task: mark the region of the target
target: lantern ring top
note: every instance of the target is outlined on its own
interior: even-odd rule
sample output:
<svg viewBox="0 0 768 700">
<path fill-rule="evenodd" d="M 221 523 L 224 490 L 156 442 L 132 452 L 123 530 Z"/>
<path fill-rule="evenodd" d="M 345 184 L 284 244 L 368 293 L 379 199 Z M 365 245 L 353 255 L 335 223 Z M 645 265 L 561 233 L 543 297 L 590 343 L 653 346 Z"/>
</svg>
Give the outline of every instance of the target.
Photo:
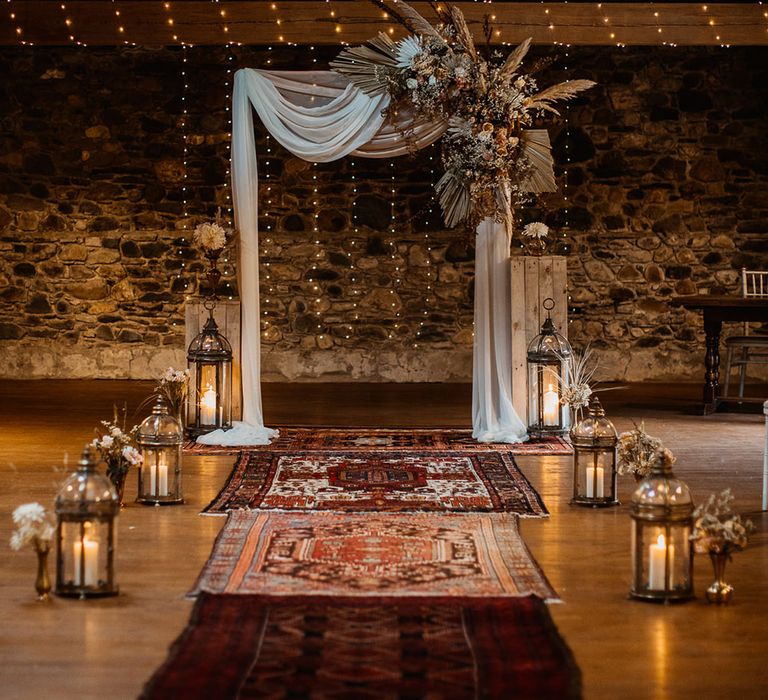
<svg viewBox="0 0 768 700">
<path fill-rule="evenodd" d="M 544 300 L 542 305 L 545 310 L 550 311 L 555 308 L 555 302 L 553 298 L 549 297 Z"/>
</svg>

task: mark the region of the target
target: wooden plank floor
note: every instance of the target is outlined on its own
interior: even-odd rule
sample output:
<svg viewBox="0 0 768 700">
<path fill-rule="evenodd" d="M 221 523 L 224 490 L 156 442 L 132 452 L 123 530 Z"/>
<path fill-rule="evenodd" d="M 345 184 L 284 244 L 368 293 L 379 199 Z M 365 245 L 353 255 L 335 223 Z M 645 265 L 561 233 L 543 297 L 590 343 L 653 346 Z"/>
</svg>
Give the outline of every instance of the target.
<svg viewBox="0 0 768 700">
<path fill-rule="evenodd" d="M 736 589 L 733 605 L 721 608 L 708 605 L 701 597 L 712 576 L 708 560 L 697 557 L 695 568 L 697 599 L 687 604 L 664 606 L 626 600 L 629 583 L 629 480 L 620 481 L 621 506 L 603 511 L 569 507 L 571 482 L 569 457 L 519 458 L 520 466 L 541 494 L 552 515 L 546 520 L 523 520 L 523 537 L 566 603 L 550 607 L 583 672 L 585 698 L 740 698 L 764 698 L 768 693 L 768 516 L 760 512 L 763 424 L 760 414 L 724 414 L 702 417 L 693 412 L 698 386 L 645 385 L 605 394 L 605 403 L 620 430 L 644 419 L 650 433 L 660 436 L 678 456 L 677 472 L 687 480 L 697 500 L 730 485 L 740 507 L 761 528 L 748 549 L 728 565 L 726 578 Z M 188 620 L 191 604 L 183 597 L 201 569 L 223 519 L 197 515 L 226 479 L 233 457 L 188 457 L 184 474 L 187 505 L 175 508 L 147 508 L 130 503 L 137 485 L 131 478 L 119 526 L 118 579 L 122 595 L 112 599 L 84 602 L 54 598 L 50 604 L 37 604 L 34 598 L 35 557 L 31 551 L 16 553 L 0 545 L 0 621 L 0 696 L 11 698 L 134 698 Z M 51 506 L 66 454 L 71 465 L 101 418 L 110 418 L 112 403 L 126 401 L 134 408 L 152 387 L 146 382 L 94 381 L 4 382 L 0 404 L 0 543 L 9 542 L 12 509 L 34 499 Z M 265 413 L 269 424 L 468 427 L 470 388 L 464 385 L 303 385 L 273 384 L 264 386 Z"/>
</svg>

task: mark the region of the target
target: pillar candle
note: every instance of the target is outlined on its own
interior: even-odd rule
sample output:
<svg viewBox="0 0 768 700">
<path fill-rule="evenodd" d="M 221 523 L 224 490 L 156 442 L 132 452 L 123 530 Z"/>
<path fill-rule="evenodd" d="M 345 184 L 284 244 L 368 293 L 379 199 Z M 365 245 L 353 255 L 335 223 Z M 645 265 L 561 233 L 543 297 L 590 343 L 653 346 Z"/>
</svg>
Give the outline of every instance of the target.
<svg viewBox="0 0 768 700">
<path fill-rule="evenodd" d="M 543 412 L 542 410 L 543 422 L 546 425 L 555 425 L 558 423 L 559 411 L 559 402 L 558 393 L 550 383 L 547 390 L 543 394 Z"/>
<path fill-rule="evenodd" d="M 96 586 L 98 583 L 98 563 L 99 543 L 83 537 L 82 544 L 79 540 L 73 543 L 74 567 L 74 584 L 78 586 L 82 585 L 89 586 Z M 84 547 L 84 585 L 81 581 L 81 555 L 82 547 Z"/>
<path fill-rule="evenodd" d="M 207 390 L 203 394 L 200 404 L 200 423 L 207 425 L 216 425 L 216 410 L 217 396 L 215 391 L 212 386 L 209 385 Z"/>
<path fill-rule="evenodd" d="M 586 467 L 586 498 L 604 498 L 604 471 L 603 467 Z M 597 481 L 595 491 L 595 472 Z"/>
<path fill-rule="evenodd" d="M 674 545 L 665 543 L 665 538 L 663 534 L 658 534 L 657 543 L 649 546 L 649 588 L 655 590 L 665 590 L 665 578 L 667 555 L 667 549 L 669 552 L 669 560 L 671 565 L 674 559 Z M 669 583 L 669 589 L 673 587 L 672 573 L 670 570 Z"/>
<path fill-rule="evenodd" d="M 163 496 L 168 496 L 168 466 L 163 459 L 161 460 L 157 467 L 158 475 L 158 490 L 156 495 Z"/>
<path fill-rule="evenodd" d="M 145 462 L 142 468 L 145 469 L 146 476 L 145 479 L 148 477 L 149 481 L 149 487 L 148 491 L 150 495 L 155 495 L 157 486 L 156 485 L 156 470 L 154 465 L 150 462 Z M 145 492 L 147 491 L 147 483 L 143 484 Z"/>
</svg>

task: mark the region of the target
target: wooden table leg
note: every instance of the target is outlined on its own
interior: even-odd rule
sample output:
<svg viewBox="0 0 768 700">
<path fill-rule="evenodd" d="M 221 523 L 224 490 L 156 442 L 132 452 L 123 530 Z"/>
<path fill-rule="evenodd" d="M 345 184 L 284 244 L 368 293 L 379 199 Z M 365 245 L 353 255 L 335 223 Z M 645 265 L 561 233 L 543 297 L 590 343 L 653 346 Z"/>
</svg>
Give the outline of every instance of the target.
<svg viewBox="0 0 768 700">
<path fill-rule="evenodd" d="M 706 335 L 705 374 L 705 382 L 703 394 L 704 411 L 705 415 L 713 413 L 716 409 L 719 395 L 720 337 L 722 326 L 722 321 L 709 315 L 705 308 L 704 313 L 704 327 Z"/>
</svg>

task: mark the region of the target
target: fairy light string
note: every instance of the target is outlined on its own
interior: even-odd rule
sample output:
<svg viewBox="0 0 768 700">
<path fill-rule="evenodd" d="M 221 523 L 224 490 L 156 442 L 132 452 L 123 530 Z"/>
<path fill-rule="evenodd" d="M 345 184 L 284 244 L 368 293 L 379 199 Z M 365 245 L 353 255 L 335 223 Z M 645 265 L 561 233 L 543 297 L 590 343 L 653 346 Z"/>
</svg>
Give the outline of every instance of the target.
<svg viewBox="0 0 768 700">
<path fill-rule="evenodd" d="M 182 210 L 181 219 L 181 234 L 176 247 L 177 253 L 180 259 L 176 277 L 177 283 L 175 287 L 185 294 L 185 299 L 189 302 L 189 281 L 187 277 L 186 259 L 185 255 L 190 243 L 189 238 L 188 178 L 189 137 L 188 98 L 189 85 L 187 77 L 189 57 L 187 44 L 181 43 L 180 80 L 182 88 L 181 103 L 181 115 L 179 121 L 179 127 L 182 138 L 182 160 L 183 168 L 182 172 L 181 199 Z M 177 325 L 174 321 L 173 325 Z"/>
<path fill-rule="evenodd" d="M 233 42 L 227 42 L 224 57 L 225 74 L 224 81 L 224 89 L 226 122 L 225 161 L 226 165 L 222 199 L 223 199 L 225 228 L 234 231 L 234 215 L 231 188 L 231 153 L 232 131 L 232 116 L 231 112 L 233 81 L 236 57 L 233 50 Z M 222 272 L 223 290 L 228 299 L 232 301 L 234 294 L 232 280 L 234 272 L 230 260 L 233 250 L 229 247 L 224 251 Z M 222 30 L 225 35 L 228 31 L 227 24 L 222 24 Z M 222 7 L 220 11 L 222 18 L 225 18 L 225 11 Z"/>
<path fill-rule="evenodd" d="M 59 7 L 61 11 L 66 29 L 69 41 L 77 46 L 86 47 L 87 44 L 77 39 L 75 32 L 75 24 L 73 18 L 67 10 L 67 5 L 64 3 L 60 3 Z"/>
<path fill-rule="evenodd" d="M 13 4 L 12 0 L 7 0 L 8 8 L 8 16 L 11 23 L 14 28 L 14 33 L 19 44 L 23 46 L 34 46 L 34 42 L 27 40 L 23 24 L 17 14 L 16 9 Z"/>
</svg>

